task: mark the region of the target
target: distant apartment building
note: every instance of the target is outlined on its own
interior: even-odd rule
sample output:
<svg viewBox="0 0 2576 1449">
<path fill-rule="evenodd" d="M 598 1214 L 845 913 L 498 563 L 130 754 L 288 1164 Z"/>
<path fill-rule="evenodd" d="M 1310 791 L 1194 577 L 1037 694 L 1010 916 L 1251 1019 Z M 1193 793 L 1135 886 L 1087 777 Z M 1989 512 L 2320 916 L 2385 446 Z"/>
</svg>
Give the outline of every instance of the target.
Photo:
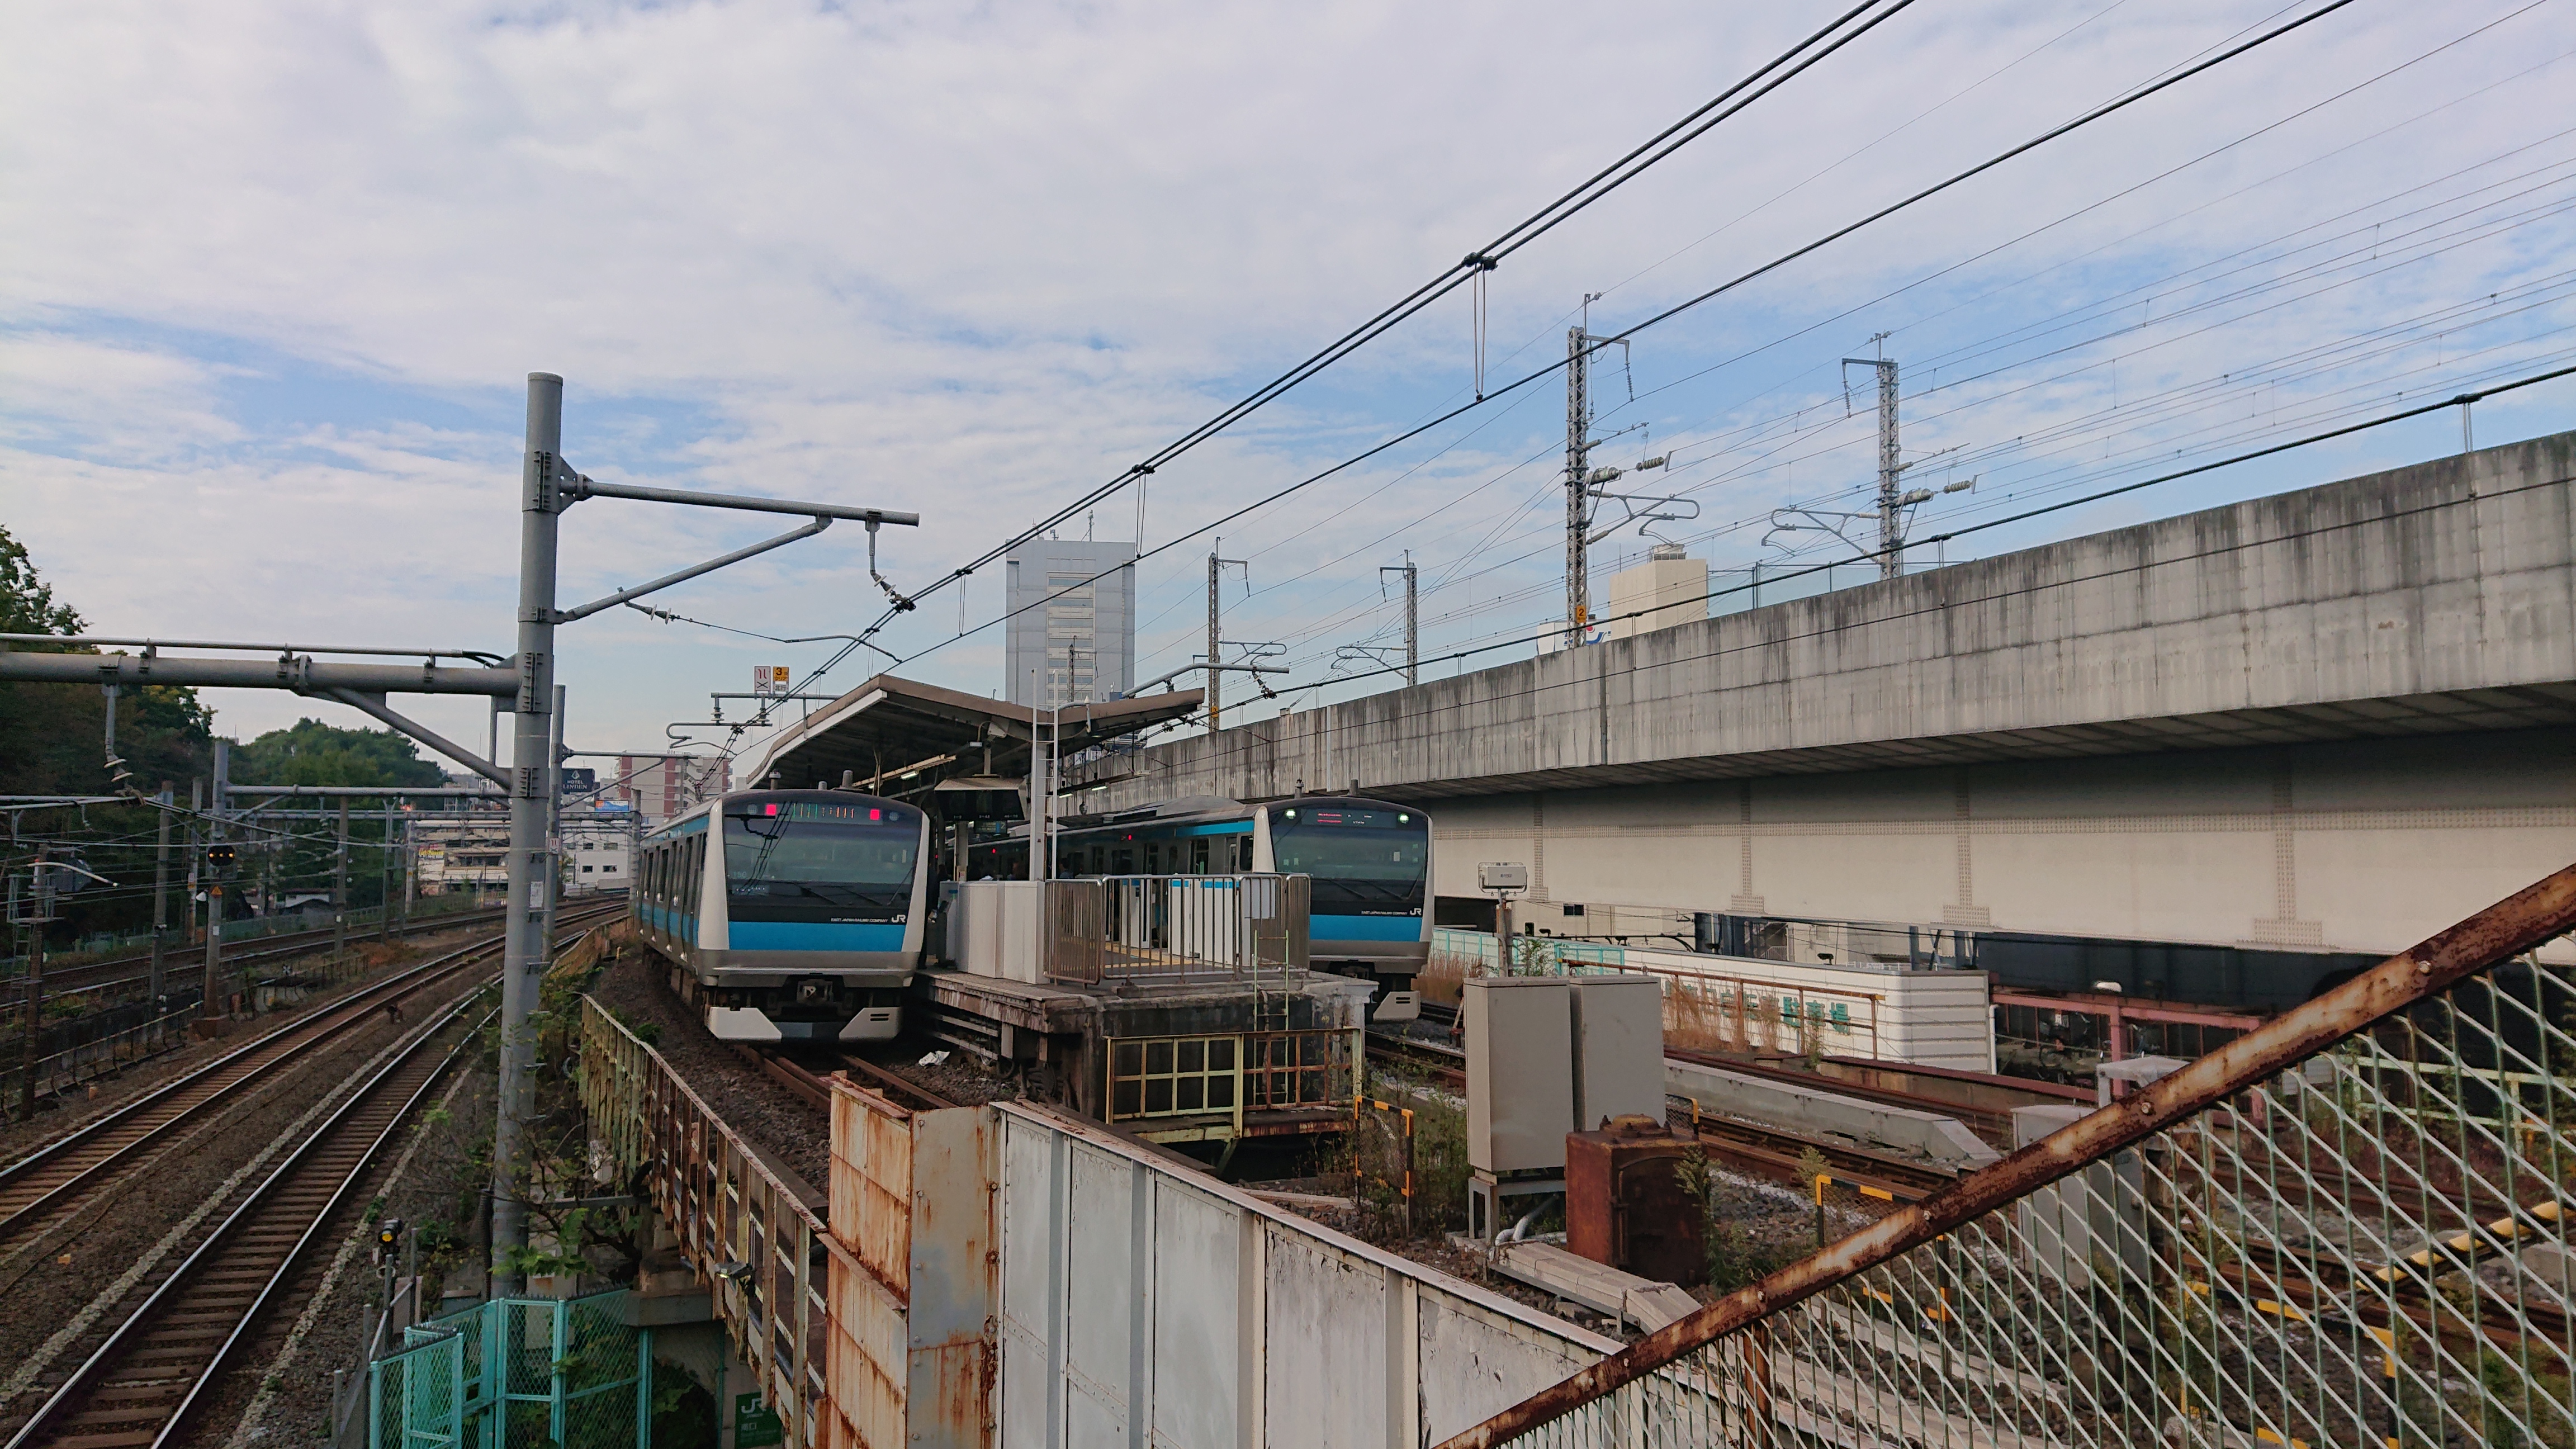
<svg viewBox="0 0 2576 1449">
<path fill-rule="evenodd" d="M 617 757 L 616 783 L 602 788 L 602 801 L 624 804 L 641 815 L 648 830 L 706 800 L 731 791 L 730 760 L 686 755 L 654 756 L 632 755 Z"/>
<path fill-rule="evenodd" d="M 623 817 L 600 820 L 567 820 L 564 825 L 564 862 L 566 895 L 578 895 L 627 889 L 631 881 L 634 827 L 627 812 L 618 812 Z"/>
<path fill-rule="evenodd" d="M 1710 572 L 1705 562 L 1688 558 L 1680 545 L 1655 544 L 1647 561 L 1611 575 L 1608 605 L 1603 612 L 1601 632 L 1605 639 L 1626 638 L 1710 617 Z"/>
<path fill-rule="evenodd" d="M 1039 539 L 1020 544 L 1007 557 L 1006 607 L 1010 615 L 1005 638 L 1004 698 L 1014 704 L 1053 707 L 1125 696 L 1135 685 L 1135 545 L 1131 543 Z"/>
<path fill-rule="evenodd" d="M 415 852 L 417 893 L 424 896 L 461 891 L 506 889 L 509 820 L 505 811 L 488 811 L 452 816 L 414 816 L 409 825 Z M 632 876 L 632 841 L 636 830 L 631 818 L 623 812 L 608 818 L 567 818 L 563 825 L 564 884 L 568 895 L 626 888 Z"/>
<path fill-rule="evenodd" d="M 510 821 L 506 811 L 493 810 L 450 816 L 415 816 L 409 823 L 416 864 L 416 892 L 425 896 L 457 891 L 504 890 L 507 886 Z"/>
</svg>

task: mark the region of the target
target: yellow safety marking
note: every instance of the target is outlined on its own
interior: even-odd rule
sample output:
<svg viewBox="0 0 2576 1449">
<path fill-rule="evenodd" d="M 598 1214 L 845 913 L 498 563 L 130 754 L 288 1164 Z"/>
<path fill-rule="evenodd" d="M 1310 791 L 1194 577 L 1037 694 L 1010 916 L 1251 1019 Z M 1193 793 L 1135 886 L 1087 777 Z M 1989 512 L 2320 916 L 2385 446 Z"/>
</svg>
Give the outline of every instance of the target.
<svg viewBox="0 0 2576 1449">
<path fill-rule="evenodd" d="M 2381 1344 L 2384 1357 L 2384 1376 L 2391 1378 L 2397 1377 L 2395 1336 L 2393 1328 L 2374 1328 L 2365 1326 L 2364 1331 Z"/>
<path fill-rule="evenodd" d="M 2258 1427 L 2254 1431 L 2254 1436 L 2259 1442 L 2288 1445 L 2292 1449 L 2309 1449 L 2305 1441 L 2287 1438 L 2268 1428 Z"/>
<path fill-rule="evenodd" d="M 1860 1193 L 1865 1196 L 1891 1202 L 1895 1201 L 1893 1192 L 1884 1189 L 1864 1185 L 1856 1185 Z"/>
<path fill-rule="evenodd" d="M 2483 1225 L 2487 1235 L 2509 1242 L 2527 1231 L 2517 1218 L 2511 1215 Z M 2552 1199 L 2525 1207 L 2523 1212 L 2541 1223 L 2555 1223 L 2561 1219 L 2562 1202 Z M 2464 1233 L 2442 1241 L 2442 1245 L 2451 1251 L 2466 1256 L 2474 1256 L 2477 1246 L 2476 1234 Z M 2433 1254 L 2429 1247 L 2406 1257 L 2403 1262 L 2418 1268 L 2430 1270 Z M 2395 1282 L 2401 1274 L 2399 1268 L 2393 1265 L 2371 1271 L 2370 1277 L 2381 1282 Z"/>
</svg>

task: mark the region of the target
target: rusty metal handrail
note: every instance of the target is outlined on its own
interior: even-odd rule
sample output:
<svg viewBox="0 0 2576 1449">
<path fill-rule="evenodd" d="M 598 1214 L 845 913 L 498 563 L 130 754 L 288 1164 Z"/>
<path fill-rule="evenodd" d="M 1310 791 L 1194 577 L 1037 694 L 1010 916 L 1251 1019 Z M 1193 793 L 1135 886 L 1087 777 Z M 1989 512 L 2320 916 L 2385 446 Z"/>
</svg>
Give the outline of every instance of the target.
<svg viewBox="0 0 2576 1449">
<path fill-rule="evenodd" d="M 827 1442 L 816 1421 L 827 1396 L 829 1304 L 824 1266 L 833 1262 L 852 1272 L 863 1271 L 858 1258 L 834 1236 L 814 1204 L 770 1169 L 759 1150 L 746 1141 L 656 1052 L 589 996 L 583 996 L 584 1106 L 612 1154 L 623 1164 L 653 1163 L 655 1201 L 700 1275 L 712 1280 L 715 1302 L 799 1449 L 818 1449 Z M 708 1257 L 725 1253 L 739 1275 L 718 1275 Z M 601 1075 L 587 1071 L 594 1049 L 605 1059 Z"/>
<path fill-rule="evenodd" d="M 2571 865 L 2439 933 L 2329 992 L 1945 1189 L 1640 1340 L 1444 1442 L 1437 1449 L 1491 1449 L 1589 1405 L 1702 1349 L 2063 1179 L 2239 1093 L 2410 1007 L 2437 997 L 2461 982 L 2576 927 L 2576 865 Z"/>
</svg>

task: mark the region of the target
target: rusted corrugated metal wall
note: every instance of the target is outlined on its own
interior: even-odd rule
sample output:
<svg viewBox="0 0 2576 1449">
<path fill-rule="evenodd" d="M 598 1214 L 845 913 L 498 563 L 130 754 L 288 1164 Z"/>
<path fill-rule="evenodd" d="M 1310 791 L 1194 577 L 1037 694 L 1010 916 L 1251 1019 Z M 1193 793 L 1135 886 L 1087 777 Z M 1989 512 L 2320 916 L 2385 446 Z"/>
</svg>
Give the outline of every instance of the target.
<svg viewBox="0 0 2576 1449">
<path fill-rule="evenodd" d="M 990 1114 L 973 1107 L 914 1113 L 836 1077 L 832 1083 L 830 1222 L 833 1235 L 855 1261 L 833 1264 L 827 1380 L 833 1420 L 825 1449 L 978 1448 L 991 1442 L 993 1248 Z"/>
</svg>

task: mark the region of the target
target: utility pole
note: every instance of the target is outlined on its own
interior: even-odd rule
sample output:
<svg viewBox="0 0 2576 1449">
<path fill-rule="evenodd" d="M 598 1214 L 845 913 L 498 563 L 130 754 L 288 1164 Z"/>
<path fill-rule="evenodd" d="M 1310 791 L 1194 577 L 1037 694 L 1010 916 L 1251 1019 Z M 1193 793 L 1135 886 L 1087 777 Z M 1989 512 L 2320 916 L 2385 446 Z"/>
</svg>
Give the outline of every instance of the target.
<svg viewBox="0 0 2576 1449">
<path fill-rule="evenodd" d="M 1222 642 L 1220 625 L 1219 580 L 1222 568 L 1230 564 L 1245 568 L 1248 586 L 1248 561 L 1220 557 L 1222 539 L 1212 539 L 1212 551 L 1208 558 L 1207 683 L 1204 700 L 1208 718 L 1208 731 L 1211 736 L 1221 728 L 1221 706 L 1219 684 L 1221 677 L 1220 651 Z"/>
<path fill-rule="evenodd" d="M 0 652 L 0 679 L 67 684 L 126 682 L 292 690 L 349 704 L 502 786 L 510 803 L 501 1058 L 491 1183 L 495 1289 L 507 1295 L 521 1285 L 507 1265 L 511 1249 L 524 1246 L 526 1217 L 519 1179 L 532 1100 L 534 1038 L 528 1029 L 549 946 L 543 935 L 555 849 L 552 839 L 552 734 L 555 628 L 824 531 L 838 518 L 865 524 L 872 578 L 904 609 L 914 607 L 876 572 L 876 534 L 883 525 L 915 526 L 919 516 L 890 510 L 605 483 L 584 476 L 561 460 L 563 379 L 551 373 L 531 373 L 521 497 L 521 574 L 516 655 L 501 663 L 478 651 L 358 648 L 320 651 L 427 658 L 421 665 L 345 664 L 300 656 L 290 647 L 209 643 L 198 647 L 279 655 L 271 660 Z M 802 527 L 565 611 L 555 608 L 559 514 L 572 503 L 591 498 L 615 498 L 798 516 Z M 391 694 L 477 694 L 514 700 L 513 763 L 507 771 L 387 707 Z M 219 999 L 222 873 L 233 869 L 232 847 L 221 844 L 229 766 L 219 741 L 208 856 L 210 994 Z M 438 665 L 441 658 L 474 659 L 474 667 Z M 91 645 L 153 641 L 88 638 Z"/>
<path fill-rule="evenodd" d="M 548 753 L 549 848 L 553 864 L 547 879 L 547 893 L 543 927 L 545 940 L 552 942 L 559 902 L 565 888 L 562 795 L 562 761 L 564 757 L 566 686 L 558 683 L 554 690 L 551 743 Z"/>
<path fill-rule="evenodd" d="M 1219 584 L 1221 536 L 1212 540 L 1211 552 L 1208 557 L 1206 655 L 1208 664 L 1205 703 L 1208 721 L 1208 734 L 1212 737 L 1220 729 L 1220 680 L 1219 657 L 1220 635 Z"/>
<path fill-rule="evenodd" d="M 1406 685 L 1418 685 L 1418 604 L 1417 585 L 1418 567 L 1411 562 L 1407 549 L 1403 565 L 1380 567 L 1381 578 L 1387 572 L 1401 572 L 1404 584 L 1405 625 L 1404 644 Z"/>
<path fill-rule="evenodd" d="M 174 804 L 174 790 L 170 782 L 163 781 L 158 798 L 158 816 L 153 913 L 153 929 L 148 986 L 148 993 L 156 1015 L 160 1014 L 162 1000 L 166 991 L 165 963 L 172 808 Z"/>
<path fill-rule="evenodd" d="M 223 909 L 223 884 L 216 869 L 224 840 L 223 811 L 229 777 L 229 741 L 219 739 L 214 742 L 214 771 L 206 829 L 207 841 L 204 876 L 207 907 L 203 992 L 199 1018 L 210 1019 L 219 1009 L 221 990 Z"/>
<path fill-rule="evenodd" d="M 1580 647 L 1588 624 L 1588 494 L 1590 469 L 1588 455 L 1591 414 L 1588 399 L 1588 367 L 1590 340 L 1586 326 L 1569 329 L 1567 341 L 1566 488 L 1566 648 Z"/>
<path fill-rule="evenodd" d="M 412 830 L 409 813 L 400 815 L 400 849 L 399 872 L 401 896 L 401 926 L 407 931 L 415 885 Z"/>
<path fill-rule="evenodd" d="M 509 860 L 512 891 L 506 905 L 501 1044 L 492 1176 L 491 1286 L 494 1297 L 519 1293 L 524 1277 L 501 1262 L 504 1249 L 526 1245 L 525 1209 L 519 1180 L 527 1125 L 533 1112 L 534 1037 L 531 1019 L 549 951 L 544 931 L 553 861 L 546 838 L 552 818 L 545 795 L 550 766 L 559 517 L 558 465 L 561 452 L 563 379 L 551 373 L 531 373 L 528 379 L 516 661 L 519 675 L 511 769 Z"/>
<path fill-rule="evenodd" d="M 343 964 L 346 945 L 348 905 L 349 805 L 345 798 L 338 803 L 336 844 L 334 862 L 334 927 L 333 960 L 335 970 Z"/>
<path fill-rule="evenodd" d="M 391 796 L 383 801 L 379 856 L 379 941 L 389 943 L 392 938 L 394 906 L 392 885 L 394 877 L 393 853 L 395 834 L 395 806 Z"/>
<path fill-rule="evenodd" d="M 21 1104 L 22 1120 L 33 1120 L 37 1069 L 41 1049 L 43 986 L 46 947 L 45 928 L 52 918 L 52 872 L 47 857 L 47 848 L 40 845 L 31 871 L 35 910 L 32 922 L 29 969 L 24 990 L 25 1008 Z"/>
<path fill-rule="evenodd" d="M 1898 362 L 1882 358 L 1844 360 L 1846 364 L 1874 367 L 1878 383 L 1877 423 L 1879 464 L 1878 471 L 1879 564 L 1883 579 L 1902 575 L 1902 502 L 1898 485 L 1903 468 L 1899 457 Z"/>
</svg>

